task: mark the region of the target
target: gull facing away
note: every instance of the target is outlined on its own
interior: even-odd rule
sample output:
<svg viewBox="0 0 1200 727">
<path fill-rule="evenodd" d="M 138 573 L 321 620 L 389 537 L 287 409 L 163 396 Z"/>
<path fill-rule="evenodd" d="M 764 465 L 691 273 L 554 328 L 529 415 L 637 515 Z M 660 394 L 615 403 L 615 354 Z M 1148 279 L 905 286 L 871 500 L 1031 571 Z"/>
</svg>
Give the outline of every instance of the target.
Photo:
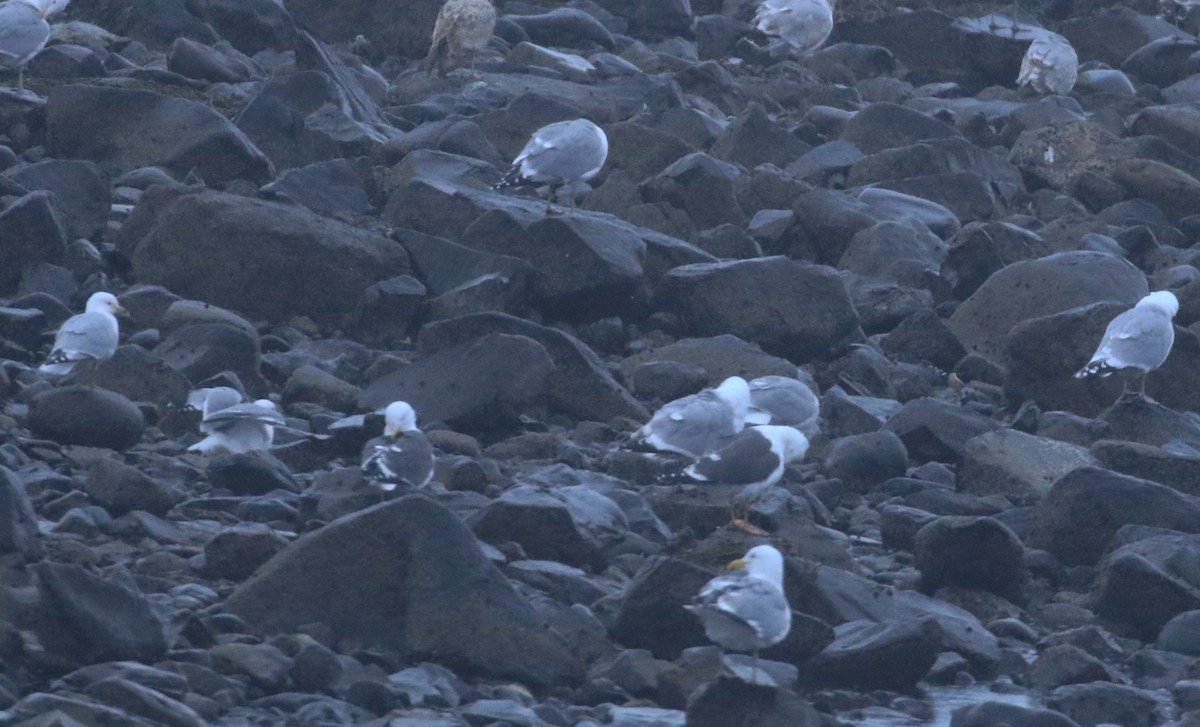
<svg viewBox="0 0 1200 727">
<path fill-rule="evenodd" d="M 23 77 L 25 64 L 41 51 L 50 36 L 50 27 L 47 21 L 48 16 L 64 10 L 70 0 L 9 0 L 0 5 L 0 65 L 18 70 L 18 89 L 24 92 Z"/>
<path fill-rule="evenodd" d="M 660 451 L 676 453 L 692 457 L 700 457 L 743 429 L 750 402 L 749 385 L 740 376 L 731 376 L 717 387 L 665 403 L 653 416 L 650 421 L 635 432 L 632 438 Z"/>
<path fill-rule="evenodd" d="M 751 409 L 747 419 L 748 424 L 775 424 L 795 427 L 810 437 L 817 433 L 820 404 L 818 397 L 808 385 L 796 378 L 773 375 L 769 375 L 749 380 Z"/>
<path fill-rule="evenodd" d="M 828 0 L 764 0 L 756 12 L 754 23 L 759 31 L 779 39 L 770 45 L 772 51 L 784 46 L 796 55 L 803 55 L 816 50 L 827 40 L 833 29 L 833 3 Z"/>
<path fill-rule="evenodd" d="M 267 399 L 261 399 L 251 403 L 239 403 L 206 413 L 199 426 L 200 430 L 208 434 L 205 438 L 189 447 L 188 451 L 209 455 L 225 452 L 233 454 L 241 454 L 269 449 L 273 441 L 275 427 L 284 426 L 286 422 L 276 410 L 274 403 Z"/>
<path fill-rule="evenodd" d="M 759 545 L 749 550 L 743 558 L 730 562 L 729 571 L 708 581 L 686 609 L 697 615 L 703 623 L 707 638 L 726 649 L 754 654 L 752 681 L 757 682 L 757 660 L 759 650 L 779 643 L 788 635 L 791 623 L 791 611 L 783 587 L 783 555 L 771 545 Z"/>
<path fill-rule="evenodd" d="M 388 405 L 385 411 L 385 428 L 383 436 L 368 441 L 362 451 L 362 471 L 371 482 L 385 492 L 393 491 L 401 484 L 409 485 L 413 490 L 423 487 L 431 481 L 433 473 L 433 449 L 427 438 L 417 427 L 415 410 L 405 401 L 395 401 Z"/>
<path fill-rule="evenodd" d="M 1165 362 L 1174 343 L 1174 329 L 1172 320 L 1180 308 L 1176 295 L 1169 291 L 1156 291 L 1142 298 L 1133 308 L 1118 315 L 1110 322 L 1092 359 L 1075 374 L 1076 378 L 1095 376 L 1105 377 L 1119 370 L 1127 370 L 1140 375 L 1139 395 L 1144 398 L 1145 375 Z"/>
<path fill-rule="evenodd" d="M 493 188 L 498 189 L 520 185 L 537 184 L 551 186 L 546 213 L 550 214 L 555 192 L 563 186 L 571 187 L 570 206 L 574 210 L 576 185 L 591 179 L 601 170 L 607 158 L 608 142 L 606 134 L 599 126 L 585 119 L 576 119 L 547 125 L 535 131 L 528 142 L 513 162 L 512 167 Z"/>
<path fill-rule="evenodd" d="M 1078 55 L 1067 39 L 1060 35 L 1043 31 L 1030 45 L 1023 59 L 1021 69 L 1017 80 L 1018 86 L 1030 85 L 1036 92 L 1061 95 L 1069 93 L 1075 85 L 1078 74 Z"/>
<path fill-rule="evenodd" d="M 216 387 L 198 389 L 189 393 L 187 400 L 187 407 L 200 412 L 202 417 L 202 422 L 199 426 L 200 432 L 209 433 L 213 430 L 211 425 L 205 424 L 203 420 L 219 410 L 225 409 L 243 402 L 243 394 L 232 387 L 220 386 Z"/>
<path fill-rule="evenodd" d="M 472 56 L 472 64 L 477 53 L 486 46 L 493 34 L 496 20 L 496 12 L 491 0 L 447 0 L 440 10 L 436 20 L 429 52 L 421 64 L 422 68 L 443 76 L 467 55 Z"/>
<path fill-rule="evenodd" d="M 105 359 L 113 357 L 119 342 L 119 327 L 116 315 L 125 312 L 114 295 L 106 292 L 96 292 L 89 297 L 84 312 L 68 318 L 57 331 L 54 344 L 46 362 L 39 367 L 40 372 L 54 376 L 63 376 L 71 372 L 80 361 Z"/>
</svg>

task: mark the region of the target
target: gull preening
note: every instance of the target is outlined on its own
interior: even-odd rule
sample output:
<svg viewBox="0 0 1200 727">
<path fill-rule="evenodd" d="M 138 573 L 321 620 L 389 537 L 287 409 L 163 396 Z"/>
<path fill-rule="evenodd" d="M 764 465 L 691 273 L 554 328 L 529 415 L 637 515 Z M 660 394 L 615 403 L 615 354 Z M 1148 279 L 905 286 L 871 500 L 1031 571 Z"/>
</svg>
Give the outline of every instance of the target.
<svg viewBox="0 0 1200 727">
<path fill-rule="evenodd" d="M 771 44 L 772 51 L 785 46 L 797 55 L 807 54 L 819 48 L 827 40 L 833 29 L 833 3 L 828 0 L 764 0 L 757 10 L 754 20 L 757 30 L 780 39 Z"/>
<path fill-rule="evenodd" d="M 96 292 L 89 297 L 84 312 L 68 318 L 57 331 L 54 344 L 46 362 L 39 367 L 40 372 L 54 376 L 67 375 L 80 361 L 108 359 L 113 356 L 119 343 L 119 325 L 116 316 L 125 312 L 114 295 L 106 292 Z"/>
<path fill-rule="evenodd" d="M 718 387 L 680 398 L 663 405 L 653 416 L 650 421 L 635 432 L 633 438 L 661 451 L 696 457 L 706 454 L 743 429 L 750 402 L 750 391 L 747 382 L 739 376 L 732 376 L 723 381 Z"/>
<path fill-rule="evenodd" d="M 1033 41 L 1024 56 L 1017 82 L 1019 86 L 1029 85 L 1038 93 L 1065 94 L 1070 92 L 1076 83 L 1078 72 L 1078 56 L 1068 40 L 1063 36 L 1043 30 Z"/>
<path fill-rule="evenodd" d="M 788 635 L 791 623 L 791 610 L 784 592 L 783 580 L 784 562 L 781 552 L 769 545 L 759 545 L 749 550 L 744 557 L 729 564 L 730 571 L 708 581 L 686 609 L 696 614 L 702 621 L 708 638 L 725 649 L 754 654 L 753 681 L 757 681 L 757 660 L 759 650 L 779 643 Z"/>
<path fill-rule="evenodd" d="M 557 189 L 566 186 L 570 187 L 569 205 L 573 210 L 575 203 L 576 185 L 591 179 L 601 170 L 607 158 L 608 142 L 606 134 L 599 126 L 585 119 L 576 119 L 547 125 L 535 131 L 528 142 L 513 162 L 512 167 L 493 188 L 497 189 L 526 184 L 550 185 L 551 189 L 548 197 L 547 210 L 549 215 Z"/>
<path fill-rule="evenodd" d="M 747 422 L 753 424 L 774 424 L 795 427 L 810 437 L 817 432 L 817 425 L 820 412 L 820 400 L 808 385 L 796 378 L 774 375 L 769 375 L 749 380 L 751 410 L 747 417 Z"/>
<path fill-rule="evenodd" d="M 189 396 L 189 406 L 199 402 L 203 417 L 198 429 L 207 434 L 205 438 L 189 447 L 188 451 L 209 455 L 223 452 L 238 454 L 268 450 L 273 443 L 275 426 L 284 426 L 286 422 L 276 409 L 274 403 L 267 399 L 261 399 L 251 403 L 234 403 L 226 405 L 230 400 L 228 392 L 233 392 L 240 401 L 240 394 L 228 387 L 214 387 L 201 396 Z"/>
<path fill-rule="evenodd" d="M 433 450 L 429 441 L 416 425 L 416 415 L 411 405 L 403 401 L 395 401 L 388 405 L 385 411 L 385 428 L 383 436 L 368 441 L 361 451 L 361 467 L 364 475 L 375 485 L 385 492 L 394 491 L 401 483 L 417 490 L 429 483 L 433 474 Z"/>
<path fill-rule="evenodd" d="M 1118 315 L 1110 322 L 1096 351 L 1089 362 L 1075 374 L 1076 378 L 1095 376 L 1105 377 L 1120 370 L 1128 370 L 1140 377 L 1139 395 L 1144 396 L 1145 375 L 1163 364 L 1169 355 L 1174 342 L 1173 318 L 1179 310 L 1179 301 L 1171 291 L 1156 291 L 1142 298 L 1133 308 Z"/>
<path fill-rule="evenodd" d="M 50 28 L 47 17 L 64 10 L 70 0 L 9 0 L 0 4 L 0 64 L 8 68 L 15 68 L 18 72 L 18 89 L 24 90 L 23 76 L 25 64 L 42 50 L 50 36 Z"/>
<path fill-rule="evenodd" d="M 447 0 L 440 10 L 435 23 L 430 50 L 420 66 L 439 75 L 444 75 L 467 55 L 471 56 L 473 64 L 475 57 L 487 44 L 493 34 L 496 20 L 496 12 L 491 0 Z"/>
</svg>

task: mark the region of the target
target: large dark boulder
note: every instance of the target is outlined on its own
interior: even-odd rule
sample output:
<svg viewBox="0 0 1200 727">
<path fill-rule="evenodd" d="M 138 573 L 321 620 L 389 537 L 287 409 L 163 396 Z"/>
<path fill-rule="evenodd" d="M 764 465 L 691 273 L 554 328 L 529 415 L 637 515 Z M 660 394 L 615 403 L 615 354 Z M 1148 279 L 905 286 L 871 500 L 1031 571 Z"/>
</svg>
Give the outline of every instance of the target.
<svg viewBox="0 0 1200 727">
<path fill-rule="evenodd" d="M 560 636 L 544 627 L 533 610 L 485 557 L 473 535 L 455 516 L 429 498 L 414 495 L 387 502 L 345 517 L 299 539 L 269 561 L 227 598 L 224 607 L 263 634 L 294 632 L 306 624 L 323 623 L 337 639 L 348 638 L 412 661 L 431 660 L 466 673 L 497 679 L 516 679 L 540 686 L 579 681 L 583 667 Z"/>
</svg>

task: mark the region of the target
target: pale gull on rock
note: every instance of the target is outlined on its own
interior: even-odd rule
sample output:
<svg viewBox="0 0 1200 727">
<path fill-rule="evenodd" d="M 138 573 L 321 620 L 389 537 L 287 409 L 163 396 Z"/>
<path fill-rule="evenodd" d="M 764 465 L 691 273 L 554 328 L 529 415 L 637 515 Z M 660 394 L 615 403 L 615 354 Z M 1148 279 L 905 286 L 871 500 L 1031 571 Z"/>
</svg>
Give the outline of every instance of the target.
<svg viewBox="0 0 1200 727">
<path fill-rule="evenodd" d="M 748 384 L 740 376 L 726 378 L 716 389 L 709 389 L 665 403 L 653 416 L 650 421 L 634 433 L 634 438 L 660 451 L 673 452 L 697 458 L 710 451 L 743 429 L 750 399 Z"/>
<path fill-rule="evenodd" d="M 239 454 L 268 450 L 273 443 L 275 426 L 284 426 L 286 422 L 276 410 L 274 403 L 266 399 L 261 399 L 251 403 L 242 403 L 218 409 L 205 415 L 200 425 L 201 431 L 209 433 L 207 437 L 189 447 L 188 451 L 209 454 L 224 452 Z"/>
<path fill-rule="evenodd" d="M 528 142 L 513 162 L 512 167 L 496 185 L 496 189 L 525 184 L 551 185 L 551 192 L 548 198 L 547 214 L 550 210 L 556 187 L 570 186 L 569 204 L 573 209 L 576 190 L 575 186 L 592 178 L 601 170 L 607 158 L 608 142 L 605 132 L 595 124 L 585 119 L 576 119 L 547 125 L 535 131 Z"/>
<path fill-rule="evenodd" d="M 816 433 L 820 409 L 819 398 L 805 382 L 791 377 L 771 375 L 749 380 L 751 409 L 746 422 L 753 424 L 775 424 L 795 427 L 810 437 Z"/>
<path fill-rule="evenodd" d="M 833 28 L 833 4 L 828 0 L 764 0 L 758 9 L 754 19 L 756 27 L 765 34 L 777 37 L 779 41 L 772 44 L 773 50 L 780 45 L 785 45 L 796 54 L 802 55 L 818 49 L 827 39 Z"/>
<path fill-rule="evenodd" d="M 421 66 L 442 76 L 466 55 L 471 55 L 473 64 L 476 54 L 486 46 L 493 34 L 496 20 L 496 12 L 490 0 L 447 0 L 440 10 L 436 20 L 429 51 Z"/>
<path fill-rule="evenodd" d="M 50 27 L 46 18 L 66 8 L 69 0 L 9 0 L 0 5 L 0 65 L 18 70 L 18 89 L 23 90 L 24 65 L 42 50 L 50 36 Z"/>
<path fill-rule="evenodd" d="M 67 375 L 80 361 L 106 359 L 112 357 L 119 343 L 119 328 L 116 315 L 124 312 L 116 297 L 106 292 L 97 292 L 89 297 L 84 312 L 67 319 L 57 331 L 53 348 L 46 361 L 38 370 L 43 373 L 55 376 Z"/>
<path fill-rule="evenodd" d="M 757 651 L 782 642 L 791 628 L 791 611 L 783 587 L 784 562 L 781 552 L 769 545 L 759 545 L 749 550 L 744 557 L 729 564 L 730 571 L 708 581 L 690 605 L 684 607 L 701 618 L 708 639 L 728 650 L 754 653 L 753 681 L 757 681 Z"/>
<path fill-rule="evenodd" d="M 1132 309 L 1118 315 L 1109 324 L 1091 361 L 1075 374 L 1076 379 L 1091 376 L 1107 376 L 1124 368 L 1140 375 L 1139 394 L 1144 395 L 1145 374 L 1163 364 L 1169 355 L 1174 342 L 1173 318 L 1180 308 L 1176 295 L 1169 291 L 1156 291 L 1142 298 Z"/>
<path fill-rule="evenodd" d="M 1029 85 L 1039 93 L 1058 94 L 1067 94 L 1073 89 L 1078 76 L 1078 56 L 1068 40 L 1063 36 L 1043 30 L 1033 41 L 1024 56 L 1017 82 L 1019 86 Z"/>
</svg>

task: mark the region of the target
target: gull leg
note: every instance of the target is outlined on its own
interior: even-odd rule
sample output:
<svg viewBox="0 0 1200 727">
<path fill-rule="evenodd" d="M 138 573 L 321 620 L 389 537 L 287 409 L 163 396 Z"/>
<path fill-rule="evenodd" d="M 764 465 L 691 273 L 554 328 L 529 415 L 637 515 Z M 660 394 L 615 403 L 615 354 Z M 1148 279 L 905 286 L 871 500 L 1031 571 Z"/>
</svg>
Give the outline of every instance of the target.
<svg viewBox="0 0 1200 727">
<path fill-rule="evenodd" d="M 24 76 L 24 64 L 20 64 L 18 71 L 18 88 L 20 91 L 24 91 L 23 74 Z"/>
<path fill-rule="evenodd" d="M 757 686 L 758 660 L 758 649 L 753 650 L 752 663 L 752 677 L 751 684 Z"/>
<path fill-rule="evenodd" d="M 750 535 L 759 536 L 766 536 L 767 532 L 749 522 L 749 517 L 753 502 L 742 504 L 740 514 L 737 504 L 731 503 L 730 507 L 730 524 L 734 527 Z"/>
</svg>

